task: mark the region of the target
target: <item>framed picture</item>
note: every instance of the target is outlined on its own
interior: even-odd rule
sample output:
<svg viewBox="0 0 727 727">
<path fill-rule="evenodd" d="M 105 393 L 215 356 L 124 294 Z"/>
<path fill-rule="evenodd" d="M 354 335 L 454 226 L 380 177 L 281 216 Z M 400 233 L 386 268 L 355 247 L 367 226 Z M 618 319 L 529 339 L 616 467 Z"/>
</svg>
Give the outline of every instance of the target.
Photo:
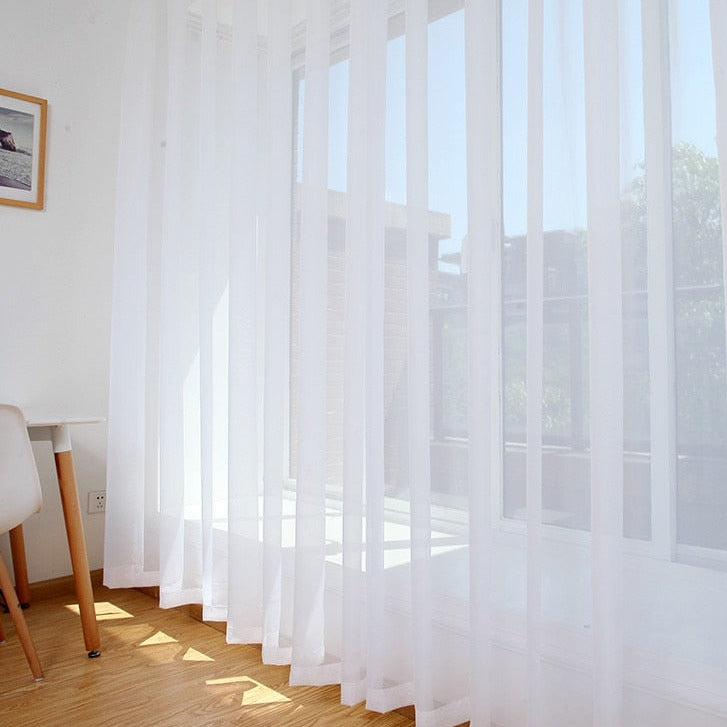
<svg viewBox="0 0 727 727">
<path fill-rule="evenodd" d="M 44 183 L 47 116 L 47 100 L 11 91 L 0 89 L 0 204 L 5 204 L 42 210 L 44 203 Z"/>
</svg>

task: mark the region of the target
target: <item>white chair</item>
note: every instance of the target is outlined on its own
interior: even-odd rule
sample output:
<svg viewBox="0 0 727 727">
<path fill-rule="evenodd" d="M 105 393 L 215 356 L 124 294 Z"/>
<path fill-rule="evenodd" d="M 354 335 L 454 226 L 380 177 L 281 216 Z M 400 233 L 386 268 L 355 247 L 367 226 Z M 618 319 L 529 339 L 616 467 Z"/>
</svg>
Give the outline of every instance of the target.
<svg viewBox="0 0 727 727">
<path fill-rule="evenodd" d="M 7 532 L 21 524 L 32 514 L 40 510 L 42 499 L 38 473 L 23 414 L 20 409 L 12 405 L 0 404 L 0 534 Z M 0 554 L 0 587 L 34 678 L 38 681 L 43 679 L 42 669 L 5 562 Z M 0 623 L 0 643 L 4 642 L 4 634 Z"/>
</svg>

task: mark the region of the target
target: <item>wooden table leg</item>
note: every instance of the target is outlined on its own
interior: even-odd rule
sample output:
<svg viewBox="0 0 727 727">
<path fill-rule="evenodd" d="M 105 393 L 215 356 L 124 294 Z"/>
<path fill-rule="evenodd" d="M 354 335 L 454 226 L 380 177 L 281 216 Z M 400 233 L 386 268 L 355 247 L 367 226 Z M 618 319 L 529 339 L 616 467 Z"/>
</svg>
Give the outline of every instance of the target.
<svg viewBox="0 0 727 727">
<path fill-rule="evenodd" d="M 73 461 L 72 452 L 69 448 L 67 451 L 58 451 L 54 452 L 59 487 L 63 509 L 76 591 L 80 612 L 85 645 L 90 658 L 100 655 L 100 640 L 95 613 L 93 593 L 90 575 Z"/>
<path fill-rule="evenodd" d="M 23 529 L 22 524 L 9 531 L 12 558 L 15 582 L 15 588 L 21 608 L 27 608 L 30 603 L 30 593 L 28 577 L 26 554 L 24 540 Z"/>
</svg>

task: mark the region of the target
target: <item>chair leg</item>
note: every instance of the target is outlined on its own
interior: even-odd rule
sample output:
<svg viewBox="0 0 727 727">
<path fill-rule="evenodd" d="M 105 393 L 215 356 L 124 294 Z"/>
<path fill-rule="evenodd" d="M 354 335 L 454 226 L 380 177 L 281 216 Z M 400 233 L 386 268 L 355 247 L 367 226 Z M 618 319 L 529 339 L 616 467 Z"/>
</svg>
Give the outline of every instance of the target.
<svg viewBox="0 0 727 727">
<path fill-rule="evenodd" d="M 30 594 L 26 555 L 22 523 L 9 531 L 11 550 L 15 580 L 15 587 L 18 598 L 22 608 L 27 608 L 30 603 Z"/>
<path fill-rule="evenodd" d="M 5 641 L 5 637 L 4 630 L 2 625 L 2 621 L 0 619 L 0 644 L 3 644 Z"/>
<path fill-rule="evenodd" d="M 6 600 L 9 611 L 24 652 L 32 673 L 36 681 L 43 680 L 43 672 L 22 611 L 19 605 L 17 595 L 11 581 L 4 559 L 0 556 L 0 585 Z"/>
</svg>

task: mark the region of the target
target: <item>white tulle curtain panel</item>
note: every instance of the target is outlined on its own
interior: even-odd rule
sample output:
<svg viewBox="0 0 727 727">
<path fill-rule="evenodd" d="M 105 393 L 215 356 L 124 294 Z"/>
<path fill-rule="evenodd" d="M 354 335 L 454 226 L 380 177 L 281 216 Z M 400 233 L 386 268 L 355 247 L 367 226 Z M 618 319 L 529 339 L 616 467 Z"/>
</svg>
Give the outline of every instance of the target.
<svg viewBox="0 0 727 727">
<path fill-rule="evenodd" d="M 290 664 L 293 684 L 341 683 L 342 702 L 381 711 L 414 704 L 419 725 L 699 727 L 727 726 L 727 403 L 723 216 L 727 213 L 727 2 L 723 0 L 201 0 L 133 0 L 121 115 L 110 397 L 105 579 L 108 586 L 160 585 L 162 607 L 202 602 L 206 619 L 226 620 L 228 641 L 261 643 L 264 661 Z"/>
</svg>

